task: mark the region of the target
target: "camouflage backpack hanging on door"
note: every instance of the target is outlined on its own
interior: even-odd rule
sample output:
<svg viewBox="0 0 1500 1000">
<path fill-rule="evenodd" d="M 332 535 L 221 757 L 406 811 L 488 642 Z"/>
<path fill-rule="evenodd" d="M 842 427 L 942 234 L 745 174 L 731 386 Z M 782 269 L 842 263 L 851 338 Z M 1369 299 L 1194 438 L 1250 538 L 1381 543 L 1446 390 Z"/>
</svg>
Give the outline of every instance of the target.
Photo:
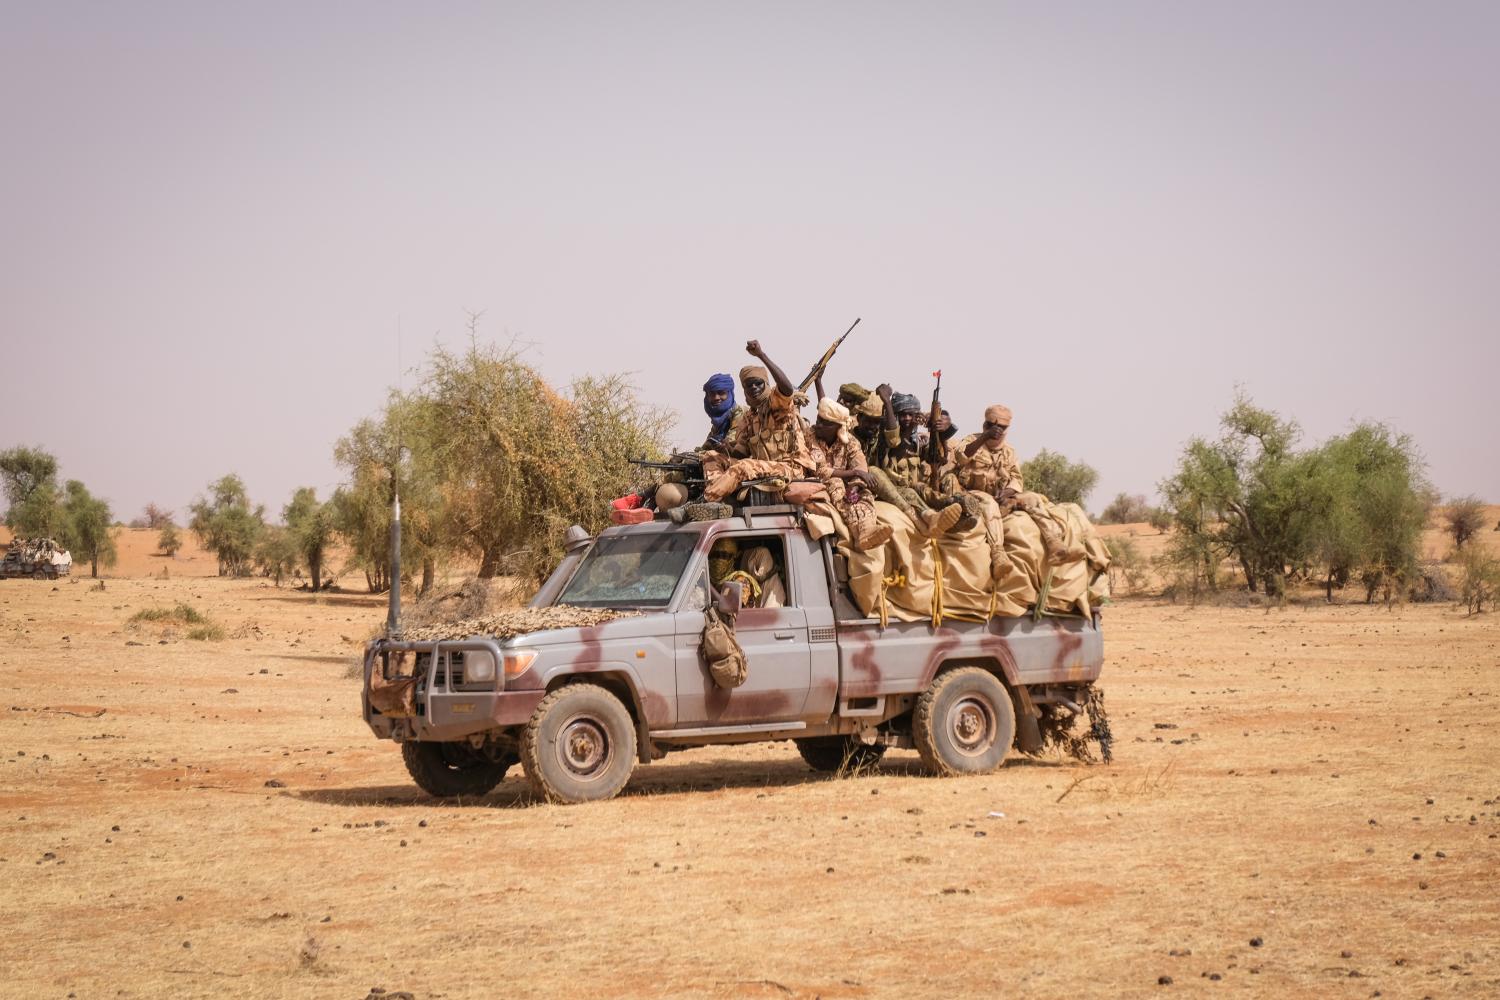
<svg viewBox="0 0 1500 1000">
<path fill-rule="evenodd" d="M 733 617 L 721 614 L 717 609 L 710 607 L 705 609 L 705 626 L 702 633 L 700 649 L 716 685 L 727 690 L 742 685 L 747 678 L 747 661 L 743 650 L 735 637 Z"/>
</svg>

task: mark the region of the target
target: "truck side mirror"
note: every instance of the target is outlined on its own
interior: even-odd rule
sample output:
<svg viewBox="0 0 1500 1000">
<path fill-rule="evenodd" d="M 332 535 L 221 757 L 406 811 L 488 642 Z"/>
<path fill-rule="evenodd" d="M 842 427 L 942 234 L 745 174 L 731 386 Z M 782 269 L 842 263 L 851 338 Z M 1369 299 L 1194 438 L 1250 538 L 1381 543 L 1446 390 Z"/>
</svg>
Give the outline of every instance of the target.
<svg viewBox="0 0 1500 1000">
<path fill-rule="evenodd" d="M 731 616 L 738 614 L 741 609 L 743 600 L 743 584 L 736 582 L 730 582 L 723 585 L 722 589 L 714 591 L 713 600 L 714 607 L 722 614 Z"/>
</svg>

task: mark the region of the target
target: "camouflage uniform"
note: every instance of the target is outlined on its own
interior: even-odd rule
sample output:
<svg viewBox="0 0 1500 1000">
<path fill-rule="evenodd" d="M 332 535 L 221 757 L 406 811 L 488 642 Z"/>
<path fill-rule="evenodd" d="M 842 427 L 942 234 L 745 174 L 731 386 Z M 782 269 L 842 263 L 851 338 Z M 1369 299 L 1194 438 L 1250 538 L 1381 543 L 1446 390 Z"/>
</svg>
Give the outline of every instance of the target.
<svg viewBox="0 0 1500 1000">
<path fill-rule="evenodd" d="M 731 412 L 731 422 L 730 429 L 726 434 L 726 444 L 730 434 L 732 434 L 734 425 L 738 423 L 742 417 L 749 409 L 741 404 L 735 406 Z M 713 450 L 716 446 L 713 438 L 712 423 L 710 430 L 699 450 L 704 451 Z"/>
<path fill-rule="evenodd" d="M 705 457 L 705 475 L 711 478 L 704 492 L 705 501 L 719 501 L 733 493 L 745 481 L 764 477 L 800 478 L 813 469 L 804 422 L 791 397 L 784 395 L 773 386 L 768 386 L 762 402 L 753 406 L 738 417 L 726 437 L 725 454 L 713 453 Z"/>
<path fill-rule="evenodd" d="M 814 464 L 814 473 L 823 483 L 834 506 L 845 521 L 855 548 L 865 550 L 881 544 L 890 537 L 890 529 L 878 521 L 871 496 L 862 483 L 846 481 L 831 474 L 836 471 L 848 470 L 869 471 L 864 454 L 858 443 L 844 431 L 832 444 L 826 445 L 814 440 L 811 452 Z"/>
<path fill-rule="evenodd" d="M 959 484 L 963 489 L 981 492 L 997 497 L 1006 487 L 1024 493 L 1024 483 L 1016 454 L 1008 442 L 1002 442 L 1000 448 L 993 450 L 982 444 L 971 457 L 965 451 L 980 435 L 966 436 L 952 451 L 954 470 Z"/>
</svg>

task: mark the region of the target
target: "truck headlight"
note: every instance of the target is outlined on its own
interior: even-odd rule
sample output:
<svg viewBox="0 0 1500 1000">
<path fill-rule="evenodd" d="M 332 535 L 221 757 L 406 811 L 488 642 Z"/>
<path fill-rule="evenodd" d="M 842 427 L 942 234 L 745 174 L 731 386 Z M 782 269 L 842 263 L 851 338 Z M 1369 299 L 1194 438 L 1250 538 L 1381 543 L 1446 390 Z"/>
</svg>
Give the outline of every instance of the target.
<svg viewBox="0 0 1500 1000">
<path fill-rule="evenodd" d="M 463 654 L 464 682 L 484 682 L 491 681 L 495 678 L 496 663 L 494 655 L 490 652 L 485 650 L 468 650 Z"/>
<path fill-rule="evenodd" d="M 506 654 L 504 661 L 504 672 L 507 677 L 513 677 L 523 673 L 529 669 L 539 654 L 534 650 L 524 650 Z"/>
</svg>

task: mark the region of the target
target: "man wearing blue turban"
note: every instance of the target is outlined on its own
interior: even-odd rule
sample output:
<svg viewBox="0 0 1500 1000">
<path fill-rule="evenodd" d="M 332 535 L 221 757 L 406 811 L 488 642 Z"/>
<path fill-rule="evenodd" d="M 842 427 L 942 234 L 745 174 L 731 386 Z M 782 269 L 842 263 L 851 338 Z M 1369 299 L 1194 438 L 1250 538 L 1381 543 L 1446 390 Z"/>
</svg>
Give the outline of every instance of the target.
<svg viewBox="0 0 1500 1000">
<path fill-rule="evenodd" d="M 724 440 L 735 420 L 743 410 L 736 402 L 733 377 L 728 374 L 718 373 L 710 377 L 703 385 L 705 413 L 711 418 L 711 429 L 702 446 L 702 450 L 721 450 L 724 445 Z"/>
</svg>

